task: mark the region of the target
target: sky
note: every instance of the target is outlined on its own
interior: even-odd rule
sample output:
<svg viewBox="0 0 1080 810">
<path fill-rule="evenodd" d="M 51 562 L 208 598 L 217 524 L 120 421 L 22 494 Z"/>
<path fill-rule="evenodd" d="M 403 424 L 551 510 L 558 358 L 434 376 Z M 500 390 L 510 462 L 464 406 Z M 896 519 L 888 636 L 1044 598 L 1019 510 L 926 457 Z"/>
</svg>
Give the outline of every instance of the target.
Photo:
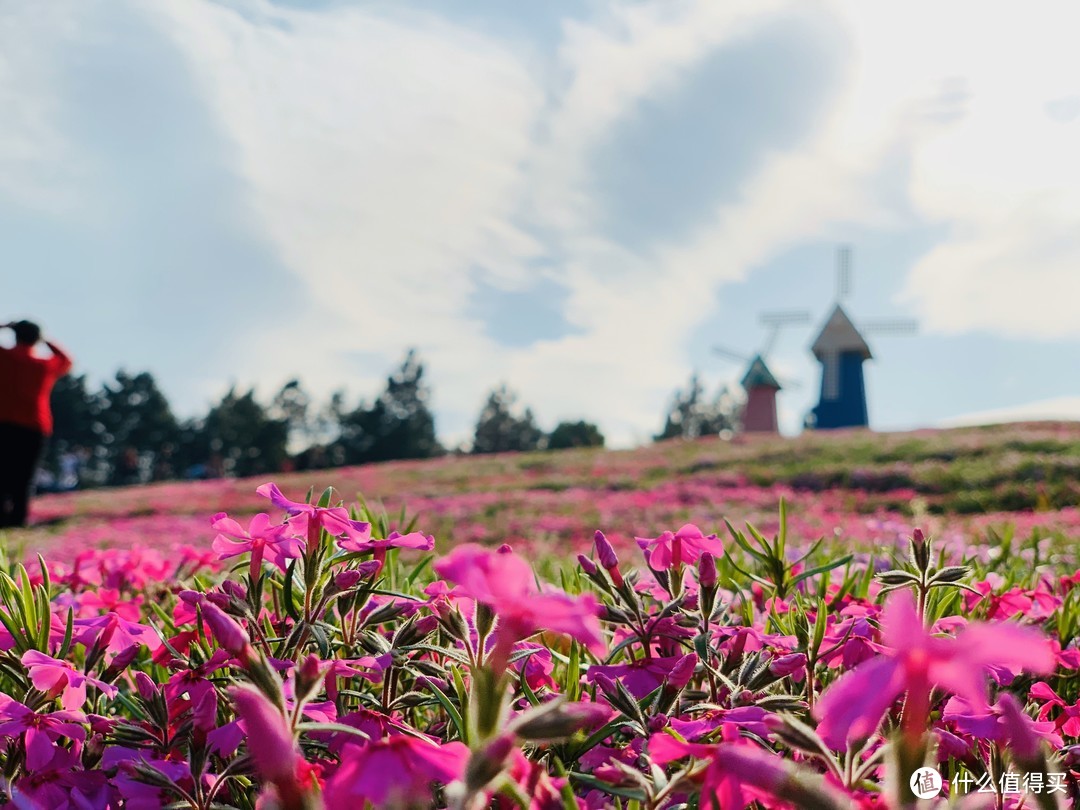
<svg viewBox="0 0 1080 810">
<path fill-rule="evenodd" d="M 333 0 L 8 0 L 0 14 L 0 318 L 33 317 L 77 358 L 77 371 L 101 381 L 119 369 L 152 371 L 180 416 L 197 415 L 234 383 L 269 396 L 294 376 L 318 399 L 344 388 L 351 402 L 376 396 L 409 347 L 417 347 L 431 381 L 438 432 L 450 445 L 467 439 L 490 389 L 506 382 L 548 430 L 563 418 L 596 421 L 614 447 L 646 442 L 660 427 L 672 394 L 696 371 L 710 393 L 739 379 L 744 369 L 712 348 L 752 354 L 767 342 L 761 312 L 806 310 L 812 322 L 780 331 L 767 362 L 788 387 L 778 396 L 782 430 L 795 434 L 817 398 L 821 373 L 808 348 L 837 298 L 837 246 L 852 246 L 853 287 L 842 303 L 857 324 L 888 317 L 917 319 L 914 335 L 867 335 L 875 358 L 866 367 L 870 425 L 883 430 L 1026 418 L 1080 418 L 1080 48 L 1080 5 L 1062 2 L 775 0 L 554 0 L 544 3 Z"/>
</svg>

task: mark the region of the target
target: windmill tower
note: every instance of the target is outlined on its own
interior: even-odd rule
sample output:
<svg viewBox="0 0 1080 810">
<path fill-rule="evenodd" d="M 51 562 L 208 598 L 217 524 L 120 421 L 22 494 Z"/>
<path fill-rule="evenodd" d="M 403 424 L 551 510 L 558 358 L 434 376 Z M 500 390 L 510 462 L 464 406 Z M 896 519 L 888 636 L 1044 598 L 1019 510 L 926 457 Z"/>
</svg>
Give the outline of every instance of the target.
<svg viewBox="0 0 1080 810">
<path fill-rule="evenodd" d="M 881 319 L 865 324 L 860 332 L 840 303 L 850 294 L 851 283 L 850 248 L 844 246 L 839 253 L 837 297 L 832 311 L 810 349 L 822 366 L 820 397 L 807 419 L 807 426 L 822 429 L 868 426 L 868 418 L 863 363 L 873 356 L 863 335 L 872 333 L 889 334 L 912 333 L 917 327 L 916 322 L 908 319 Z"/>
<path fill-rule="evenodd" d="M 780 329 L 787 325 L 809 323 L 809 314 L 802 312 L 764 313 L 760 320 L 769 330 L 764 347 L 751 358 L 716 346 L 713 352 L 749 363 L 741 382 L 747 396 L 742 418 L 742 430 L 746 432 L 769 433 L 775 434 L 779 432 L 778 425 L 776 395 L 783 387 L 767 366 L 765 359 L 774 345 Z"/>
</svg>

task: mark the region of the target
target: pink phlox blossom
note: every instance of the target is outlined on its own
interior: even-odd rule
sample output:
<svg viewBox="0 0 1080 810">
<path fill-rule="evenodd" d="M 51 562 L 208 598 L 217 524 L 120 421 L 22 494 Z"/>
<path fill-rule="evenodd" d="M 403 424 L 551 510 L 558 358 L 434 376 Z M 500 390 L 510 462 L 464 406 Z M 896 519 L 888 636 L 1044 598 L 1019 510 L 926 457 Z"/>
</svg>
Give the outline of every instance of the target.
<svg viewBox="0 0 1080 810">
<path fill-rule="evenodd" d="M 40 691 L 50 695 L 59 695 L 64 710 L 73 711 L 81 709 L 86 700 L 87 684 L 95 686 L 110 698 L 115 697 L 118 691 L 116 687 L 79 671 L 70 662 L 57 660 L 36 650 L 29 650 L 21 656 L 21 661 L 27 668 L 31 684 Z"/>
<path fill-rule="evenodd" d="M 1080 737 L 1080 700 L 1069 706 L 1046 682 L 1039 682 L 1033 683 L 1029 691 L 1029 697 L 1041 703 L 1038 716 L 1039 721 L 1048 721 L 1053 710 L 1057 707 L 1061 710 L 1053 720 L 1054 726 L 1060 733 L 1073 738 Z"/>
<path fill-rule="evenodd" d="M 495 654 L 505 659 L 513 643 L 525 639 L 542 629 L 565 634 L 579 641 L 596 654 L 602 654 L 605 648 L 598 617 L 600 606 L 594 595 L 588 593 L 573 597 L 553 587 L 538 587 L 529 564 L 516 554 L 493 552 L 473 543 L 457 547 L 447 556 L 435 563 L 435 571 L 439 576 L 457 583 L 456 590 L 459 594 L 485 604 L 497 615 L 500 628 L 498 642 L 505 655 Z"/>
<path fill-rule="evenodd" d="M 120 591 L 114 588 L 102 588 L 95 590 L 88 590 L 71 599 L 69 603 L 74 607 L 76 616 L 81 617 L 91 617 L 107 612 L 113 613 L 130 622 L 137 622 L 141 617 L 141 607 L 143 600 L 141 594 L 128 598 L 123 597 Z M 67 607 L 61 600 L 57 599 L 56 604 Z"/>
<path fill-rule="evenodd" d="M 542 645 L 529 642 L 519 642 L 513 646 L 513 651 L 530 650 L 531 654 L 512 663 L 511 668 L 519 674 L 523 673 L 526 681 L 530 688 L 536 691 L 542 688 L 557 691 L 558 685 L 552 676 L 554 669 L 554 664 L 551 650 Z"/>
<path fill-rule="evenodd" d="M 161 639 L 153 628 L 130 621 L 113 611 L 100 616 L 73 620 L 74 631 L 73 638 L 76 643 L 83 644 L 88 650 L 95 646 L 104 646 L 105 651 L 110 657 L 135 646 L 144 646 L 152 652 L 161 647 Z"/>
<path fill-rule="evenodd" d="M 674 568 L 678 568 L 685 564 L 695 565 L 703 552 L 709 552 L 719 559 L 724 553 L 723 544 L 715 534 L 706 536 L 698 527 L 692 524 L 685 524 L 675 532 L 666 531 L 656 538 L 635 537 L 639 547 L 650 552 L 648 563 L 651 568 L 664 571 Z"/>
<path fill-rule="evenodd" d="M 318 507 L 310 504 L 288 500 L 274 483 L 268 483 L 257 488 L 257 494 L 268 498 L 274 505 L 288 514 L 288 523 L 296 532 L 310 541 L 318 538 L 318 532 L 325 529 L 332 537 L 345 537 L 351 540 L 361 542 L 370 540 L 371 523 L 357 521 L 350 518 L 348 510 L 343 507 Z"/>
<path fill-rule="evenodd" d="M 324 795 L 326 810 L 353 810 L 369 803 L 374 807 L 409 806 L 416 804 L 426 806 L 432 802 L 432 783 L 449 784 L 462 776 L 469 757 L 469 749 L 459 741 L 438 745 L 413 736 L 398 735 L 360 746 L 350 747 L 350 753 L 326 783 Z"/>
<path fill-rule="evenodd" d="M 690 742 L 712 733 L 722 726 L 729 725 L 751 732 L 763 738 L 767 737 L 770 732 L 764 721 L 769 713 L 763 708 L 756 706 L 741 706 L 736 708 L 712 710 L 694 716 L 693 720 L 684 720 L 673 716 L 668 722 L 671 727 Z"/>
<path fill-rule="evenodd" d="M 32 741 L 28 740 L 26 745 L 25 774 L 10 790 L 13 806 L 20 809 L 29 808 L 36 810 L 92 810 L 109 806 L 111 790 L 105 774 L 100 771 L 87 771 L 82 769 L 77 747 L 70 750 L 55 744 L 44 735 L 37 735 Z"/>
<path fill-rule="evenodd" d="M 166 806 L 174 798 L 174 794 L 161 787 L 149 784 L 136 775 L 134 766 L 139 763 L 152 767 L 181 787 L 190 788 L 193 783 L 189 765 L 185 762 L 155 758 L 148 755 L 148 751 L 118 746 L 109 746 L 105 751 L 102 760 L 102 768 L 116 771 L 116 776 L 111 780 L 124 801 L 124 810 L 154 810 Z"/>
<path fill-rule="evenodd" d="M 1080 650 L 1073 646 L 1074 642 L 1070 643 L 1069 647 L 1063 649 L 1059 640 L 1055 639 L 1050 639 L 1054 649 L 1056 659 L 1059 667 L 1069 670 L 1075 670 L 1080 669 Z"/>
<path fill-rule="evenodd" d="M 988 706 L 982 711 L 975 710 L 966 700 L 955 696 L 947 700 L 941 718 L 955 727 L 957 731 L 977 740 L 985 740 L 1011 745 L 1018 741 L 1031 747 L 1031 741 L 1045 740 L 1056 748 L 1062 747 L 1062 740 L 1051 720 L 1033 720 L 1025 714 L 1010 692 L 1002 692 L 995 705 Z"/>
<path fill-rule="evenodd" d="M 919 704 L 908 711 L 913 716 L 926 717 L 930 687 L 935 686 L 961 697 L 977 712 L 987 713 L 986 681 L 988 667 L 999 666 L 1038 673 L 1051 672 L 1054 666 L 1053 652 L 1046 638 L 1039 631 L 1012 623 L 972 623 L 956 637 L 935 637 L 926 630 L 916 612 L 913 597 L 908 590 L 891 593 L 882 614 L 882 641 L 892 652 L 862 663 L 830 685 L 815 705 L 813 714 L 819 721 L 818 732 L 828 745 L 841 750 L 851 742 L 868 738 L 877 728 L 895 700 L 907 691 Z"/>
<path fill-rule="evenodd" d="M 438 744 L 438 739 L 417 731 L 396 716 L 386 715 L 371 709 L 361 708 L 338 719 L 337 723 L 355 728 L 365 734 L 373 741 L 399 735 L 418 736 L 433 744 Z M 329 752 L 340 757 L 344 748 L 367 745 L 364 741 L 354 735 L 332 732 L 315 731 L 310 733 L 311 738 L 327 742 Z"/>
<path fill-rule="evenodd" d="M 681 659 L 681 655 L 638 659 L 625 664 L 593 665 L 588 668 L 585 676 L 588 683 L 598 683 L 601 676 L 620 681 L 635 698 L 642 699 L 659 687 L 669 675 L 674 667 Z"/>
<path fill-rule="evenodd" d="M 61 737 L 78 741 L 85 740 L 87 717 L 80 711 L 69 711 L 63 710 L 40 714 L 21 703 L 6 695 L 0 693 L 0 736 L 15 738 L 26 732 L 28 745 L 33 735 L 42 734 L 49 740 L 55 740 Z"/>
<path fill-rule="evenodd" d="M 250 521 L 246 530 L 236 521 L 222 512 L 213 517 L 211 527 L 218 532 L 211 545 L 221 561 L 248 552 L 250 553 L 249 575 L 253 582 L 258 578 L 264 558 L 280 571 L 286 572 L 290 560 L 298 558 L 304 551 L 304 540 L 296 534 L 297 528 L 288 524 L 272 525 L 270 516 L 265 513 L 256 514 Z"/>
<path fill-rule="evenodd" d="M 371 551 L 385 553 L 386 550 L 393 548 L 402 548 L 431 551 L 434 547 L 434 537 L 420 532 L 411 532 L 404 534 L 392 530 L 387 537 L 382 539 L 370 538 L 365 540 L 346 536 L 338 540 L 338 545 L 344 550 L 354 552 L 364 552 Z"/>
<path fill-rule="evenodd" d="M 215 687 L 208 677 L 228 664 L 232 656 L 225 650 L 217 648 L 204 663 L 190 665 L 175 660 L 169 663 L 171 668 L 184 667 L 170 676 L 164 687 L 164 694 L 172 716 L 181 713 L 193 704 L 199 702 L 207 692 L 215 692 Z"/>
<path fill-rule="evenodd" d="M 271 785 L 284 807 L 300 806 L 304 796 L 315 788 L 315 778 L 311 765 L 304 759 L 289 723 L 276 706 L 257 689 L 247 686 L 233 686 L 229 691 L 239 718 L 243 721 L 248 751 L 260 776 Z"/>
<path fill-rule="evenodd" d="M 844 620 L 833 621 L 831 616 L 821 646 L 821 661 L 831 668 L 843 667 L 848 670 L 888 649 L 875 640 L 876 632 L 866 617 L 854 617 Z"/>
<path fill-rule="evenodd" d="M 528 810 L 562 810 L 566 806 L 560 793 L 567 782 L 566 777 L 552 777 L 545 766 L 534 762 L 527 758 L 520 750 L 515 748 L 510 754 L 510 763 L 507 773 L 508 778 L 517 785 L 523 795 L 529 798 Z M 500 809 L 518 807 L 507 800 L 499 802 L 497 798 L 495 807 Z"/>
<path fill-rule="evenodd" d="M 706 744 L 682 742 L 663 732 L 653 734 L 648 740 L 649 757 L 658 764 L 665 765 L 688 756 L 708 762 L 701 776 L 701 807 L 705 810 L 741 810 L 757 800 L 768 806 L 775 806 L 773 799 L 791 777 L 781 758 L 774 753 L 768 752 L 741 736 L 735 726 L 723 726 L 722 741 L 717 744 Z"/>
</svg>

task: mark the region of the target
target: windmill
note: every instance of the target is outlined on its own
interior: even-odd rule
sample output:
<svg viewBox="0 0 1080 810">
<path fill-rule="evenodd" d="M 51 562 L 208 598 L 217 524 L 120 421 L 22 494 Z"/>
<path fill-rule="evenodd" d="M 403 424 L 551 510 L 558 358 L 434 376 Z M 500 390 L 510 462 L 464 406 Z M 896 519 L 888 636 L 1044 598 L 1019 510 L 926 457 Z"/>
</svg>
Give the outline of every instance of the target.
<svg viewBox="0 0 1080 810">
<path fill-rule="evenodd" d="M 851 250 L 846 245 L 839 250 L 836 300 L 832 311 L 810 349 L 822 366 L 820 399 L 807 418 L 807 426 L 822 429 L 849 427 L 866 427 L 868 423 L 863 363 L 873 357 L 864 336 L 868 334 L 909 334 L 917 330 L 917 323 L 910 319 L 888 318 L 864 322 L 861 329 L 857 328 L 840 304 L 851 292 Z"/>
<path fill-rule="evenodd" d="M 747 369 L 741 381 L 742 386 L 746 392 L 747 398 L 743 411 L 742 428 L 744 432 L 778 433 L 778 424 L 776 404 L 776 395 L 783 387 L 767 366 L 765 358 L 771 351 L 783 326 L 809 323 L 811 317 L 805 312 L 774 312 L 761 314 L 760 321 L 768 330 L 765 341 L 761 349 L 751 357 L 720 347 L 713 347 L 713 353 L 747 363 Z M 796 387 L 791 382 L 787 387 Z"/>
</svg>

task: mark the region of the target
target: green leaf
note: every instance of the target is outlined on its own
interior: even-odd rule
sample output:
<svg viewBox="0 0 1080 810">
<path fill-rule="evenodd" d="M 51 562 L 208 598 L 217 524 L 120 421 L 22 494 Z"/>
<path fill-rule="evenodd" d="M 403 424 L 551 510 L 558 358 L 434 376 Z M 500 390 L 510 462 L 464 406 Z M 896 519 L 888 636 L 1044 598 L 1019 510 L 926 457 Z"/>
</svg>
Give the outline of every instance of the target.
<svg viewBox="0 0 1080 810">
<path fill-rule="evenodd" d="M 847 555 L 837 560 L 802 572 L 789 583 L 789 588 L 792 588 L 809 578 L 832 570 L 849 563 L 853 559 L 853 555 Z"/>
</svg>

